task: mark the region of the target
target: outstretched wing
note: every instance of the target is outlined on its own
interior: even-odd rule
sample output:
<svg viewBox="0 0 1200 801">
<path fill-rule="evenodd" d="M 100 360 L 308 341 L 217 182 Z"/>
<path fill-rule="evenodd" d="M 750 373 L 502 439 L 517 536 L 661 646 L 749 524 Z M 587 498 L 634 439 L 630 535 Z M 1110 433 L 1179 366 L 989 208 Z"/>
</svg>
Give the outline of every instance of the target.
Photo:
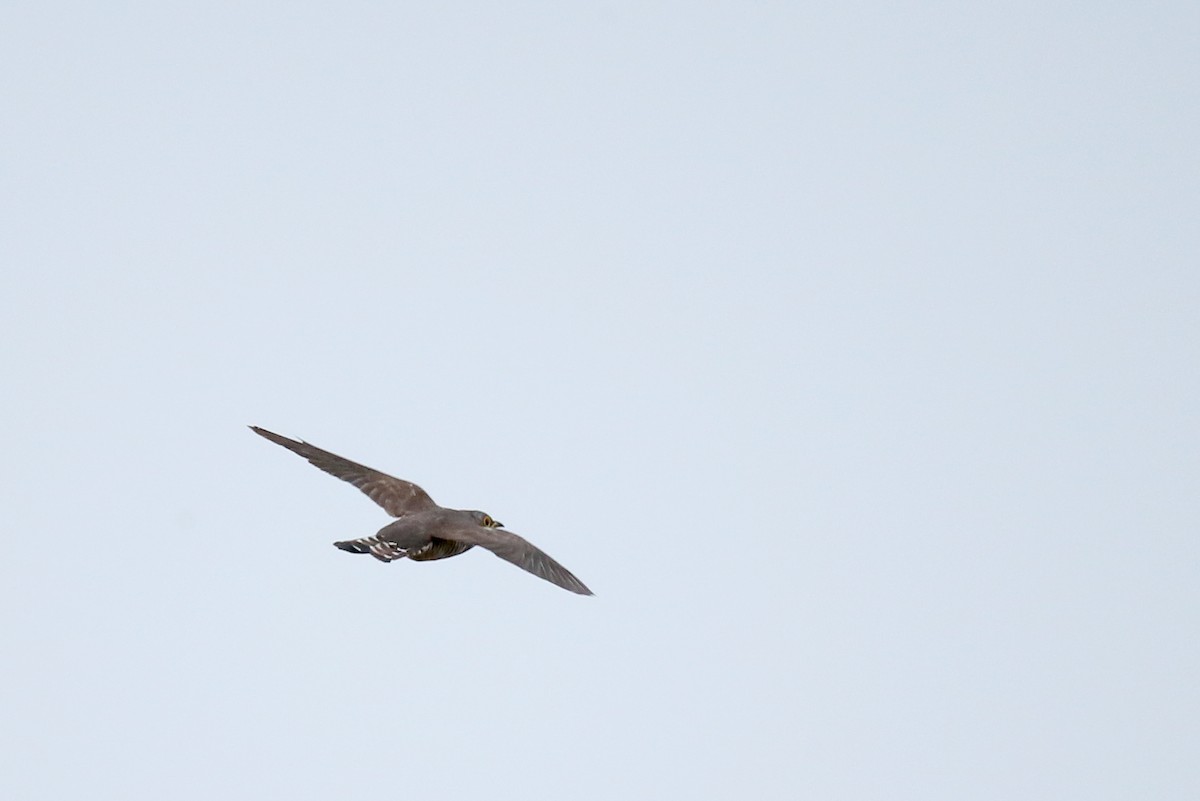
<svg viewBox="0 0 1200 801">
<path fill-rule="evenodd" d="M 255 433 L 298 454 L 320 469 L 357 487 L 394 518 L 438 507 L 426 492 L 416 484 L 396 478 L 333 454 L 302 441 L 296 441 L 255 426 L 249 426 Z"/>
<path fill-rule="evenodd" d="M 457 526 L 450 529 L 437 531 L 440 537 L 483 547 L 500 557 L 535 575 L 569 591 L 584 595 L 594 595 L 577 577 L 547 554 L 520 536 L 502 529 L 479 526 Z"/>
</svg>

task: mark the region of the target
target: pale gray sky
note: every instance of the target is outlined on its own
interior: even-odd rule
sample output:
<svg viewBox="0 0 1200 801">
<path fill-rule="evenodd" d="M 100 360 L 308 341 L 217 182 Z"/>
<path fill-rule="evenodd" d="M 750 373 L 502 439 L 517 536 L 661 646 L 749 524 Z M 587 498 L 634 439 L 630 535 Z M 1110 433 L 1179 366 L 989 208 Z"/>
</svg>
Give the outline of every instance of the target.
<svg viewBox="0 0 1200 801">
<path fill-rule="evenodd" d="M 26 800 L 493 799 L 1194 799 L 1200 795 L 1200 428 L 1200 90 L 1200 13 L 1195 4 L 768 4 L 12 3 L 0 11 L 3 290 L 0 299 L 3 681 L 0 685 L 0 797 Z M 577 598 L 480 551 L 440 563 L 384 565 L 331 548 L 332 540 L 374 533 L 388 518 L 358 493 L 244 428 L 255 423 L 420 483 L 443 505 L 485 509 L 562 561 L 598 594 Z"/>
</svg>

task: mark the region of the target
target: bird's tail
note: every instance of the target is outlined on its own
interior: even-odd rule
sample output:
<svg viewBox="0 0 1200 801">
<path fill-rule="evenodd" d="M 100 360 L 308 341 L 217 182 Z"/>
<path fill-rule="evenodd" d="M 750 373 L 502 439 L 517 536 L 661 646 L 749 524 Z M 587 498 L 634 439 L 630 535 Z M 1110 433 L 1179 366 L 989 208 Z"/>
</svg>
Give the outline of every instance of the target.
<svg viewBox="0 0 1200 801">
<path fill-rule="evenodd" d="M 370 554 L 380 561 L 389 562 L 405 557 L 408 552 L 392 543 L 381 539 L 377 536 L 372 536 L 351 540 L 334 542 L 335 547 L 348 552 L 362 554 Z"/>
</svg>

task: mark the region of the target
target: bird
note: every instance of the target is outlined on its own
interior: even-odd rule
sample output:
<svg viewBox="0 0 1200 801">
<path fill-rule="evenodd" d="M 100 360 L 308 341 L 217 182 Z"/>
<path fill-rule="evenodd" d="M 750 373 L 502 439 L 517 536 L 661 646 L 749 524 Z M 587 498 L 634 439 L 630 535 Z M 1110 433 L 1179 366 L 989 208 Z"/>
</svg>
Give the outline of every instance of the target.
<svg viewBox="0 0 1200 801">
<path fill-rule="evenodd" d="M 582 595 L 594 595 L 577 577 L 547 554 L 520 536 L 504 529 L 502 524 L 485 512 L 444 508 L 435 503 L 427 492 L 414 483 L 394 477 L 344 458 L 303 441 L 297 441 L 256 426 L 249 426 L 255 433 L 299 455 L 321 470 L 355 486 L 396 520 L 378 531 L 375 535 L 332 543 L 339 549 L 355 554 L 368 554 L 385 563 L 405 558 L 415 561 L 427 561 L 457 556 L 477 545 L 531 573 L 564 589 Z"/>
</svg>

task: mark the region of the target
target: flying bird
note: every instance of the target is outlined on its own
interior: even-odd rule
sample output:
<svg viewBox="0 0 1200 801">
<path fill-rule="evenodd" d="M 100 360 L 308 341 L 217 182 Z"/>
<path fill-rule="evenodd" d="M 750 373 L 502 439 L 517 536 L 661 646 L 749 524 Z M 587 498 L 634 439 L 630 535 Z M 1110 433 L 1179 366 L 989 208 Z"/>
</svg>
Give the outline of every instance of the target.
<svg viewBox="0 0 1200 801">
<path fill-rule="evenodd" d="M 299 455 L 321 470 L 354 485 L 396 519 L 373 536 L 333 543 L 337 548 L 351 553 L 370 554 L 380 561 L 389 562 L 406 557 L 415 561 L 428 561 L 456 556 L 478 545 L 525 570 L 562 588 L 583 595 L 593 594 L 579 579 L 547 554 L 520 536 L 503 529 L 503 525 L 482 511 L 449 509 L 440 506 L 418 485 L 377 471 L 301 441 L 296 441 L 256 426 L 249 426 L 255 433 Z"/>
</svg>

